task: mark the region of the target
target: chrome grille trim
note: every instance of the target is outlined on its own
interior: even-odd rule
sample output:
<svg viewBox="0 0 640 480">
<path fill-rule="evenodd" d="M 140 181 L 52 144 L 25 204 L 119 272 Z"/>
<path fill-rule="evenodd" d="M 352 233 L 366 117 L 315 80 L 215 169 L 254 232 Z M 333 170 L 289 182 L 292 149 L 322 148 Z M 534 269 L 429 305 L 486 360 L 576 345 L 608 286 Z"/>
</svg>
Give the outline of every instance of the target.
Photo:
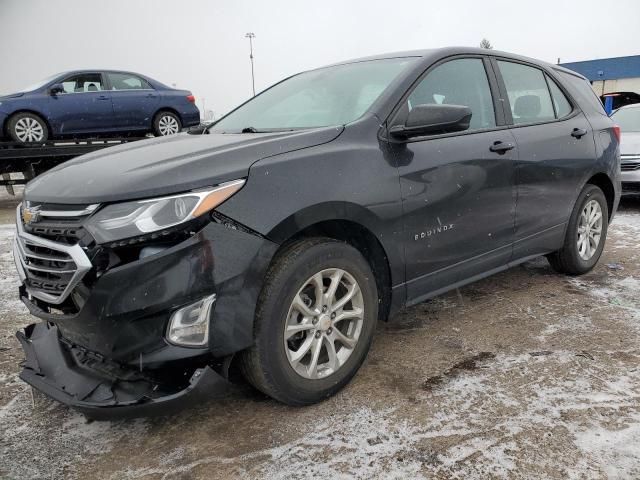
<svg viewBox="0 0 640 480">
<path fill-rule="evenodd" d="M 21 203 L 16 209 L 16 225 L 17 233 L 14 239 L 13 252 L 14 258 L 20 279 L 25 285 L 27 292 L 34 297 L 54 305 L 62 304 L 90 269 L 92 264 L 79 244 L 69 245 L 54 242 L 25 232 L 21 218 Z M 72 275 L 67 284 L 61 284 L 63 288 L 60 294 L 54 294 L 29 287 L 29 280 L 35 275 L 30 272 L 39 272 L 60 275 Z M 64 268 L 47 267 L 30 265 L 28 258 L 53 262 L 58 262 L 67 264 Z M 45 248 L 61 254 L 59 259 L 54 255 L 47 255 L 28 251 L 28 245 Z M 43 283 L 40 279 L 34 278 L 38 283 Z M 71 263 L 74 268 L 69 268 Z"/>
</svg>

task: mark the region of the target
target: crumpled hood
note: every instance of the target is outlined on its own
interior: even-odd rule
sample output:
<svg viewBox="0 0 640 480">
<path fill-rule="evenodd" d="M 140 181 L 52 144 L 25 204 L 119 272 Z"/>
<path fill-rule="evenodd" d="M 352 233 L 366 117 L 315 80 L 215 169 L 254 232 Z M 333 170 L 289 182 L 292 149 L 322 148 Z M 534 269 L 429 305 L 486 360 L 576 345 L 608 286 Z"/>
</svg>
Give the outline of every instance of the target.
<svg viewBox="0 0 640 480">
<path fill-rule="evenodd" d="M 636 154 L 640 154 L 640 132 L 622 132 L 621 136 L 620 149 L 622 155 Z"/>
<path fill-rule="evenodd" d="M 107 148 L 75 158 L 52 169 L 29 182 L 25 190 L 25 199 L 29 201 L 68 204 L 91 204 L 152 197 L 176 193 L 213 185 L 247 176 L 250 166 L 257 161 L 272 156 L 326 143 L 334 139 L 343 131 L 343 127 L 326 127 L 317 129 L 275 133 L 190 135 L 185 133 L 156 139 L 144 140 Z"/>
</svg>

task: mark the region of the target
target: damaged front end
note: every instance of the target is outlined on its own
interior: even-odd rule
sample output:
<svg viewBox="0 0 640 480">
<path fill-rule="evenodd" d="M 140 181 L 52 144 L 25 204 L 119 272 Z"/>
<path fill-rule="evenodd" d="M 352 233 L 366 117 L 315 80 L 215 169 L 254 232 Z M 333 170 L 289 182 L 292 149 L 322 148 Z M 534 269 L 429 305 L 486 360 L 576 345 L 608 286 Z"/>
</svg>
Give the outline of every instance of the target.
<svg viewBox="0 0 640 480">
<path fill-rule="evenodd" d="M 77 410 L 94 419 L 122 418 L 132 416 L 144 416 L 158 413 L 167 414 L 187 405 L 211 398 L 212 392 L 219 393 L 227 389 L 228 382 L 209 366 L 197 368 L 187 377 L 187 370 L 170 374 L 164 371 L 164 376 L 125 368 L 83 348 L 73 345 L 61 338 L 57 327 L 46 323 L 30 324 L 24 331 L 16 334 L 25 353 L 25 359 L 20 377 L 23 381 L 52 398 Z"/>
<path fill-rule="evenodd" d="M 14 243 L 14 257 L 21 282 L 20 297 L 31 313 L 44 322 L 29 326 L 16 334 L 26 354 L 21 379 L 43 393 L 96 419 L 168 413 L 193 401 L 214 397 L 227 390 L 227 372 L 233 354 L 250 346 L 253 340 L 252 322 L 263 275 L 277 245 L 216 212 L 208 213 L 187 224 L 133 240 L 98 243 L 84 225 L 94 212 L 88 206 L 39 205 L 36 218 L 29 218 L 19 205 L 16 214 L 17 234 Z"/>
</svg>

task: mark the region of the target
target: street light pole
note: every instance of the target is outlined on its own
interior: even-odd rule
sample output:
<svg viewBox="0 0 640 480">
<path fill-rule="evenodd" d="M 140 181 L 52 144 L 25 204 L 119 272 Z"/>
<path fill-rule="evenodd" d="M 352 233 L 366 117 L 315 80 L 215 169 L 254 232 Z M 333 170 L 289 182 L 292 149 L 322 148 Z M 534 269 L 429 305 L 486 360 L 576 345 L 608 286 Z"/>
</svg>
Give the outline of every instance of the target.
<svg viewBox="0 0 640 480">
<path fill-rule="evenodd" d="M 247 33 L 246 32 L 245 38 L 248 38 L 250 42 L 250 56 L 251 66 L 252 84 L 253 96 L 255 96 L 255 86 L 254 69 L 253 56 L 252 43 L 252 39 L 255 38 L 255 34 L 251 32 Z"/>
</svg>

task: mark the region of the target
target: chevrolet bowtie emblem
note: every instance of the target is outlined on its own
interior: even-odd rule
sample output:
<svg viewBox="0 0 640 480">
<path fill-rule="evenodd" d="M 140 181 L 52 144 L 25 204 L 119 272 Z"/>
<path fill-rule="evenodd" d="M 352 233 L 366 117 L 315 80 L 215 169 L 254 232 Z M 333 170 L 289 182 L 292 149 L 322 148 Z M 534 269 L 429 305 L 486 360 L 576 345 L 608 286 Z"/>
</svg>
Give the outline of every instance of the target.
<svg viewBox="0 0 640 480">
<path fill-rule="evenodd" d="M 39 207 L 24 207 L 22 210 L 22 220 L 25 225 L 33 223 L 38 221 L 39 215 Z"/>
</svg>

